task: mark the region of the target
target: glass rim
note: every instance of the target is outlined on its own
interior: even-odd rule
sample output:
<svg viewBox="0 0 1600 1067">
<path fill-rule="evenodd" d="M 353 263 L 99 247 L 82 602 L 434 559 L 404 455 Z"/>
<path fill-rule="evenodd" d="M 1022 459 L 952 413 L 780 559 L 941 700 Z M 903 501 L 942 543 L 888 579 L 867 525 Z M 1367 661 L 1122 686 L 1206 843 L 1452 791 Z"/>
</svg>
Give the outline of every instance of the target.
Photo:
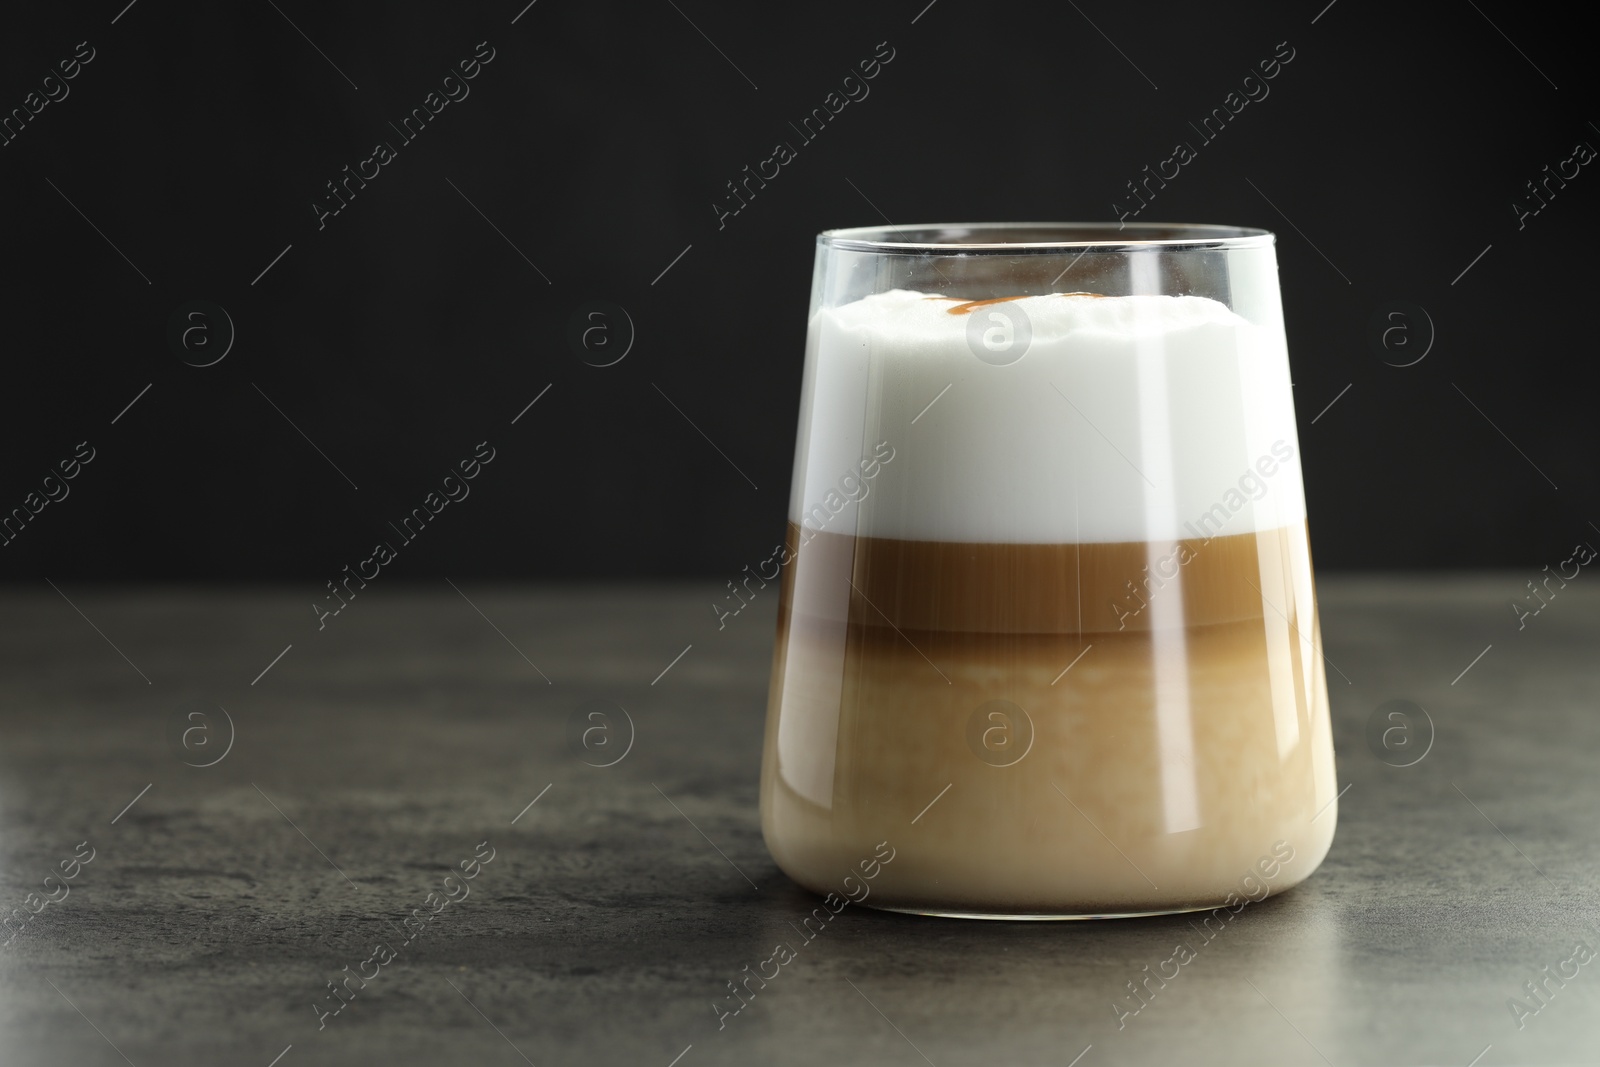
<svg viewBox="0 0 1600 1067">
<path fill-rule="evenodd" d="M 1214 224 L 1144 222 L 1134 223 L 1096 222 L 988 222 L 984 223 L 940 223 L 903 226 L 885 225 L 826 230 L 817 235 L 817 245 L 830 249 L 904 255 L 953 256 L 980 254 L 1043 254 L 1066 251 L 1123 253 L 1145 250 L 1176 251 L 1273 247 L 1275 234 L 1265 229 Z"/>
</svg>

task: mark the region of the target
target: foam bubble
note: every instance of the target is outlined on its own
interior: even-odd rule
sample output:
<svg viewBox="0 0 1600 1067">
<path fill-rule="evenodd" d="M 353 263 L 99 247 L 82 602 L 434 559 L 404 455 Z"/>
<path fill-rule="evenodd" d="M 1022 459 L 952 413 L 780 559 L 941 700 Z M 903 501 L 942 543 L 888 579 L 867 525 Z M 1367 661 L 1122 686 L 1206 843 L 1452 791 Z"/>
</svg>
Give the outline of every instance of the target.
<svg viewBox="0 0 1600 1067">
<path fill-rule="evenodd" d="M 868 536 L 964 542 L 1055 543 L 1164 540 L 1278 528 L 1306 518 L 1287 354 L 1281 328 L 1254 325 L 1215 300 L 1196 296 L 1048 294 L 962 308 L 954 299 L 895 289 L 816 314 L 811 323 L 790 519 L 811 528 Z M 894 458 L 866 466 L 879 442 L 888 442 Z"/>
</svg>

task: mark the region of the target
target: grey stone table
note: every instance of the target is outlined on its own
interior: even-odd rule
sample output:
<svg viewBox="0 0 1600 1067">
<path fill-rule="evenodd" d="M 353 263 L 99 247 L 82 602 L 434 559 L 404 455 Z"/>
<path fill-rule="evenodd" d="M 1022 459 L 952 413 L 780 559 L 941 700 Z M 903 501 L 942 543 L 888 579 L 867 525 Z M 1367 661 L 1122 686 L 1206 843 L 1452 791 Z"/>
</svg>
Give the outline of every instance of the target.
<svg viewBox="0 0 1600 1067">
<path fill-rule="evenodd" d="M 1298 889 L 1247 908 L 1134 1017 L 1111 1008 L 1131 979 L 1195 936 L 1186 917 L 1071 923 L 998 923 L 916 918 L 849 906 L 722 1029 L 711 1006 L 817 903 L 778 872 L 760 840 L 756 787 L 775 604 L 759 598 L 720 630 L 708 605 L 718 583 L 667 587 L 371 587 L 320 629 L 303 596 L 248 590 L 16 588 L 0 596 L 0 911 L 13 915 L 14 940 L 0 954 L 0 1065 L 625 1064 L 1080 1064 L 1593 1064 L 1600 1061 L 1600 962 L 1572 963 L 1575 945 L 1599 946 L 1600 716 L 1595 715 L 1600 588 L 1580 577 L 1520 629 L 1508 604 L 1531 574 L 1323 579 L 1320 585 L 1341 786 L 1339 834 L 1321 870 Z M 1411 767 L 1367 743 L 1368 718 L 1389 699 L 1414 700 L 1433 722 L 1432 748 Z M 604 698 L 632 716 L 631 750 L 605 769 L 631 733 L 619 720 L 613 747 L 574 748 L 574 709 Z M 400 923 L 415 909 L 438 915 L 414 941 Z"/>
</svg>

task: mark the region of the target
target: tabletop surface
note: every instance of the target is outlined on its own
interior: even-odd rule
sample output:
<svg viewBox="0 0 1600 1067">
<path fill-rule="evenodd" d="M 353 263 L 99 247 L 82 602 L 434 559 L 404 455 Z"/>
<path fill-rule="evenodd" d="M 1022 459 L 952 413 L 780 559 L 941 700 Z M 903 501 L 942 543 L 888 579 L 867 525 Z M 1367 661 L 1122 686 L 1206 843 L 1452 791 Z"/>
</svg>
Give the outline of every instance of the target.
<svg viewBox="0 0 1600 1067">
<path fill-rule="evenodd" d="M 1531 573 L 1333 577 L 1318 582 L 1341 788 L 1336 839 L 1322 867 L 1300 887 L 1247 908 L 1133 1016 L 1116 1012 L 1128 982 L 1196 936 L 1186 916 L 1057 924 L 933 919 L 848 907 L 737 1015 L 720 1020 L 713 1005 L 819 902 L 779 872 L 761 842 L 756 793 L 776 603 L 769 594 L 718 625 L 716 582 L 668 586 L 376 586 L 319 624 L 304 595 L 256 589 L 18 587 L 0 595 L 0 912 L 13 915 L 0 956 L 0 1062 L 6 1065 L 313 1064 L 1004 1064 L 1594 1064 L 1600 1057 L 1600 916 L 1593 891 L 1600 873 L 1600 718 L 1594 714 L 1600 591 L 1577 578 L 1534 617 L 1510 610 Z M 1416 703 L 1417 762 L 1369 743 L 1368 718 L 1392 699 Z M 578 745 L 577 709 L 599 699 L 626 709 L 603 749 Z"/>
</svg>

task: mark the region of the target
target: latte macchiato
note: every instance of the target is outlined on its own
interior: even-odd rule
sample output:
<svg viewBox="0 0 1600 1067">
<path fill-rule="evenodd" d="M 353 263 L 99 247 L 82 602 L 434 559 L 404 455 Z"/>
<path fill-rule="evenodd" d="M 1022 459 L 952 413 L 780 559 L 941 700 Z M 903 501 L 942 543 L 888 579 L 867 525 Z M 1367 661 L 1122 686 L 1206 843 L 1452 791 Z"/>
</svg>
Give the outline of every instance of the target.
<svg viewBox="0 0 1600 1067">
<path fill-rule="evenodd" d="M 897 289 L 817 312 L 812 320 L 760 793 L 765 837 L 775 860 L 795 880 L 821 893 L 881 840 L 894 841 L 898 860 L 879 880 L 871 903 L 910 910 L 992 915 L 1123 914 L 1217 906 L 1275 842 L 1293 848 L 1274 891 L 1302 881 L 1327 853 L 1336 818 L 1334 771 L 1287 359 L 1281 336 L 1204 297 L 1052 294 L 972 302 Z M 838 478 L 892 448 L 870 481 Z"/>
</svg>

